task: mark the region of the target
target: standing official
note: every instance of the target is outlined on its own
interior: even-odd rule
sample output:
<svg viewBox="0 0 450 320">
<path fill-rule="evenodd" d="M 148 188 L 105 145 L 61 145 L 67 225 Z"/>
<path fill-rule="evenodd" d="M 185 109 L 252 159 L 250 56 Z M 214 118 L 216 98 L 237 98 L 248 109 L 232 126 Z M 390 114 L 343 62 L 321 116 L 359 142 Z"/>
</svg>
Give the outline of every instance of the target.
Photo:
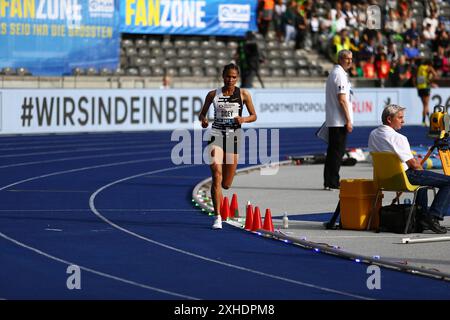
<svg viewBox="0 0 450 320">
<path fill-rule="evenodd" d="M 324 171 L 324 190 L 339 189 L 340 185 L 340 179 L 339 172 L 343 156 L 346 148 L 347 134 L 351 133 L 353 129 L 353 112 L 351 100 L 352 96 L 351 84 L 347 72 L 352 65 L 352 52 L 348 50 L 342 50 L 338 52 L 338 63 L 333 69 L 328 77 L 326 84 L 326 101 L 325 105 L 326 113 L 326 119 L 325 123 L 328 130 L 328 145 Z"/>
</svg>

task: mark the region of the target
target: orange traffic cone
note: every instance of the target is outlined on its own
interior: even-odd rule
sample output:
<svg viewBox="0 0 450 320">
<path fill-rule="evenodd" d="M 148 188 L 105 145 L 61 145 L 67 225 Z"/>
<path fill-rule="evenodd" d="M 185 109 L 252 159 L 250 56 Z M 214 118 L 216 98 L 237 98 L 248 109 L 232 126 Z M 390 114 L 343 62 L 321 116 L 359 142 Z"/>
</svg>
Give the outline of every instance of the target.
<svg viewBox="0 0 450 320">
<path fill-rule="evenodd" d="M 271 212 L 269 208 L 267 208 L 265 214 L 263 229 L 269 231 L 273 232 L 274 230 L 274 228 L 272 220 Z"/>
<path fill-rule="evenodd" d="M 230 215 L 230 209 L 228 199 L 228 197 L 224 197 L 224 198 L 221 204 L 220 212 L 222 219 L 223 220 L 227 220 L 227 219 Z"/>
<path fill-rule="evenodd" d="M 238 218 L 239 216 L 239 211 L 237 199 L 237 195 L 234 193 L 232 197 L 231 203 L 230 206 L 230 218 Z"/>
<path fill-rule="evenodd" d="M 250 205 L 250 201 L 248 201 L 246 208 L 246 217 L 245 226 L 245 230 L 251 231 L 251 230 L 253 226 L 253 209 L 251 203 Z"/>
<path fill-rule="evenodd" d="M 255 208 L 253 219 L 253 223 L 251 231 L 255 231 L 262 228 L 262 221 L 259 207 L 257 205 Z"/>
</svg>

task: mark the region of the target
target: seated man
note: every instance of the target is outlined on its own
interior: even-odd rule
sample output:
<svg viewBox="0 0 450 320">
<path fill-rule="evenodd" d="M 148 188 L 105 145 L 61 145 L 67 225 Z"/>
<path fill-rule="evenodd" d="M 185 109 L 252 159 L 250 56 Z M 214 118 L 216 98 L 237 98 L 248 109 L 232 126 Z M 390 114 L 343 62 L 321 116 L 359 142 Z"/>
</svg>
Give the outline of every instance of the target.
<svg viewBox="0 0 450 320">
<path fill-rule="evenodd" d="M 369 137 L 369 150 L 376 152 L 391 152 L 396 153 L 402 162 L 409 181 L 412 185 L 430 186 L 440 188 L 430 208 L 428 209 L 427 189 L 420 189 L 417 196 L 416 202 L 422 209 L 422 215 L 420 222 L 425 229 L 429 229 L 436 233 L 442 234 L 447 232 L 446 227 L 440 226 L 439 222 L 448 212 L 450 205 L 450 176 L 445 175 L 429 171 L 423 169 L 419 161 L 413 157 L 407 137 L 395 131 L 399 131 L 404 123 L 404 112 L 405 108 L 394 104 L 390 104 L 383 109 L 382 118 L 382 125 L 372 131 Z"/>
</svg>

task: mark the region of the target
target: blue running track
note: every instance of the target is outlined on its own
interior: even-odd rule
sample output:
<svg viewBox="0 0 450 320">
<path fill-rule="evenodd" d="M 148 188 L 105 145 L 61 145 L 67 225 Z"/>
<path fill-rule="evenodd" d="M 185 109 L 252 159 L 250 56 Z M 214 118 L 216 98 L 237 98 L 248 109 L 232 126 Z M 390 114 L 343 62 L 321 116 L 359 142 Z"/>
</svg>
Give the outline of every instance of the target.
<svg viewBox="0 0 450 320">
<path fill-rule="evenodd" d="M 192 206 L 191 195 L 193 186 L 211 174 L 207 165 L 174 165 L 171 160 L 171 151 L 176 142 L 170 141 L 170 132 L 147 132 L 143 133 L 121 133 L 0 137 L 0 299 L 176 299 L 237 300 L 350 299 L 450 299 L 450 283 L 439 280 L 383 269 L 380 290 L 368 290 L 366 283 L 368 277 L 366 265 L 304 249 L 244 232 L 225 224 L 222 231 L 211 231 L 211 218 Z M 325 145 L 313 136 L 315 129 L 281 129 L 280 134 L 280 160 L 284 160 L 286 156 L 324 152 Z M 425 136 L 425 130 L 419 127 L 410 127 L 404 129 L 414 145 L 432 143 Z M 370 128 L 357 128 L 350 137 L 349 146 L 366 146 Z M 79 266 L 81 289 L 68 290 L 67 284 L 71 278 L 70 265 Z"/>
</svg>

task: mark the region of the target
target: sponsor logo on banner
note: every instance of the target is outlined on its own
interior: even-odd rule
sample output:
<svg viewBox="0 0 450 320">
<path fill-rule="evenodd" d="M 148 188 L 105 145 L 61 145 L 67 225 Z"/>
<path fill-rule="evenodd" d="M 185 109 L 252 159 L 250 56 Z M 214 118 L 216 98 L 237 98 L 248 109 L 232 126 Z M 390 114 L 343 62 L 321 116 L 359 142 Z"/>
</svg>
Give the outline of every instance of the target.
<svg viewBox="0 0 450 320">
<path fill-rule="evenodd" d="M 219 24 L 222 29 L 233 28 L 246 30 L 250 29 L 251 11 L 251 5 L 226 4 L 221 4 L 218 8 L 218 12 Z"/>
<path fill-rule="evenodd" d="M 251 9 L 250 5 L 225 4 L 221 4 L 219 7 L 219 12 L 218 16 L 220 22 L 249 22 L 251 17 Z"/>
<path fill-rule="evenodd" d="M 112 18 L 114 14 L 114 0 L 89 0 L 89 13 L 90 17 L 101 17 Z"/>
</svg>

